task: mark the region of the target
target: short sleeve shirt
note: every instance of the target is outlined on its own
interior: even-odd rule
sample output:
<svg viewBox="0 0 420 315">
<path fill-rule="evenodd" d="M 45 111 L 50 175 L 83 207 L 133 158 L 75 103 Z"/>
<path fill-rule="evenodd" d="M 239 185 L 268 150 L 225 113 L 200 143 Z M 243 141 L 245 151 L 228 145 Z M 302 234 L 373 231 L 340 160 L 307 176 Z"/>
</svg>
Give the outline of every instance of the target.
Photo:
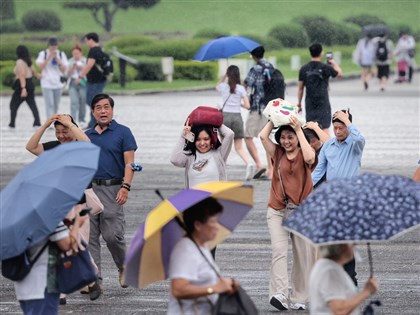
<svg viewBox="0 0 420 315">
<path fill-rule="evenodd" d="M 170 257 L 169 270 L 169 279 L 184 279 L 189 280 L 192 285 L 203 286 L 209 286 L 217 283 L 217 276 L 215 272 L 198 250 L 197 246 L 189 238 L 183 237 L 175 246 Z M 213 294 L 206 297 L 202 297 L 195 299 L 185 299 L 179 300 L 182 306 L 182 313 L 179 305 L 178 300 L 171 295 L 168 307 L 167 315 L 184 314 L 211 314 L 211 304 L 209 303 L 215 304 L 218 298 L 218 294 Z M 210 252 L 207 248 L 199 247 L 209 262 L 219 271 L 218 267 L 215 264 Z M 194 312 L 194 307 L 199 309 L 198 313 Z"/>
<path fill-rule="evenodd" d="M 137 145 L 134 137 L 130 129 L 123 125 L 119 124 L 113 119 L 111 123 L 105 131 L 100 134 L 93 128 L 89 129 L 85 132 L 93 144 L 97 145 L 101 148 L 97 173 L 94 178 L 97 179 L 111 179 L 115 178 L 120 179 L 124 177 L 125 165 L 124 152 L 137 150 Z"/>
<path fill-rule="evenodd" d="M 251 106 L 251 111 L 257 111 L 261 110 L 261 111 L 265 108 L 266 104 L 265 105 L 263 101 L 264 95 L 264 81 L 265 81 L 263 73 L 263 66 L 268 67 L 272 65 L 264 60 L 260 60 L 258 64 L 252 67 L 244 81 L 245 84 L 252 89 L 251 98 L 252 99 Z"/>
<path fill-rule="evenodd" d="M 246 95 L 246 91 L 244 87 L 241 85 L 237 84 L 235 89 L 235 93 L 230 93 L 230 87 L 227 83 L 223 82 L 216 87 L 216 88 L 218 92 L 222 95 L 223 105 L 222 103 L 223 108 L 223 112 L 232 113 L 240 113 L 241 111 L 241 102 L 242 98 Z"/>
<path fill-rule="evenodd" d="M 105 81 L 106 81 L 106 79 L 103 75 L 98 69 L 96 65 L 97 61 L 101 58 L 103 54 L 102 49 L 98 46 L 96 46 L 90 49 L 88 54 L 87 59 L 93 59 L 95 60 L 95 64 L 90 70 L 87 74 L 87 81 L 90 83 L 101 83 Z"/>
<path fill-rule="evenodd" d="M 312 97 L 316 94 L 328 98 L 328 83 L 330 77 L 336 77 L 338 73 L 332 66 L 319 62 L 315 61 L 311 61 L 303 66 L 302 67 L 299 72 L 299 81 L 302 81 L 306 88 L 306 92 L 307 98 Z M 313 86 L 307 81 L 308 76 L 308 72 L 316 71 L 320 73 L 322 77 L 322 81 L 321 85 L 322 93 L 319 91 L 314 91 L 315 88 L 318 89 L 318 87 Z"/>
</svg>

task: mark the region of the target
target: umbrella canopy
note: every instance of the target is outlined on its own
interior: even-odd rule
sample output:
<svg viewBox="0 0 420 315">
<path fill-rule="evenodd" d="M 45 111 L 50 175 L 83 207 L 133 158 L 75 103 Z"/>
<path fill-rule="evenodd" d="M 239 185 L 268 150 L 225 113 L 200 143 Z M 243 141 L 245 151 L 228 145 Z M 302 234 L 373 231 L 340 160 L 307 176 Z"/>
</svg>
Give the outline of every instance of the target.
<svg viewBox="0 0 420 315">
<path fill-rule="evenodd" d="M 286 229 L 307 239 L 316 244 L 326 244 L 360 242 L 372 242 L 389 240 L 420 224 L 420 184 L 406 177 L 394 175 L 386 176 L 367 173 L 348 179 L 337 179 L 329 181 L 323 184 L 301 205 L 296 210 L 284 223 Z"/>
<path fill-rule="evenodd" d="M 194 60 L 201 61 L 218 60 L 216 59 L 228 58 L 241 53 L 249 52 L 258 47 L 262 45 L 248 38 L 241 36 L 225 36 L 212 40 L 204 45 L 200 48 L 192 59 Z"/>
<path fill-rule="evenodd" d="M 219 219 L 220 225 L 218 235 L 209 247 L 213 247 L 224 240 L 253 207 L 253 187 L 241 182 L 210 182 L 205 184 L 195 186 L 193 189 L 186 189 L 165 200 L 149 213 L 144 223 L 140 226 L 131 243 L 125 259 L 125 280 L 128 285 L 142 288 L 153 282 L 166 279 L 168 275 L 169 262 L 171 253 L 176 244 L 185 234 L 175 218 L 182 216 L 182 212 L 210 196 L 216 198 L 223 207 L 223 212 Z"/>
<path fill-rule="evenodd" d="M 0 193 L 1 206 L 0 211 L 0 238 L 1 242 L 0 260 L 15 256 L 21 253 L 44 238 L 54 230 L 58 224 L 81 198 L 85 189 L 97 171 L 100 148 L 88 142 L 74 142 L 64 144 L 43 153 L 35 160 L 20 171 Z"/>
<path fill-rule="evenodd" d="M 363 32 L 365 36 L 374 37 L 382 37 L 388 34 L 389 30 L 388 26 L 384 24 L 368 24 L 370 25 L 365 25 L 363 28 Z"/>
</svg>

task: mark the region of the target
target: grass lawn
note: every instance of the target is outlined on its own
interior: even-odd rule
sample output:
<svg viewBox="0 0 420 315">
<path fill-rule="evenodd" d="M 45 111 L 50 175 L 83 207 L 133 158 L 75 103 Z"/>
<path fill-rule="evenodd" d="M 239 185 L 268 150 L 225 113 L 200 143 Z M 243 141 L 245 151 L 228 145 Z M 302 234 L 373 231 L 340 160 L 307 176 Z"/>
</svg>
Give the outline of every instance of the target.
<svg viewBox="0 0 420 315">
<path fill-rule="evenodd" d="M 333 21 L 342 22 L 345 17 L 363 14 L 375 15 L 390 25 L 407 25 L 419 31 L 420 9 L 420 1 L 416 0 L 318 0 L 231 0 L 227 1 L 217 0 L 161 0 L 158 4 L 149 9 L 130 9 L 125 11 L 121 10 L 117 12 L 114 21 L 113 34 L 137 34 L 145 32 L 185 32 L 189 34 L 193 34 L 202 29 L 213 29 L 229 32 L 233 35 L 238 34 L 253 34 L 265 36 L 274 25 L 292 22 L 297 16 L 312 15 L 324 16 Z M 102 28 L 95 23 L 89 12 L 71 9 L 63 9 L 61 5 L 62 0 L 15 0 L 16 13 L 18 21 L 28 10 L 41 9 L 48 9 L 58 12 L 62 20 L 62 34 L 84 34 L 91 30 L 103 34 Z"/>
</svg>

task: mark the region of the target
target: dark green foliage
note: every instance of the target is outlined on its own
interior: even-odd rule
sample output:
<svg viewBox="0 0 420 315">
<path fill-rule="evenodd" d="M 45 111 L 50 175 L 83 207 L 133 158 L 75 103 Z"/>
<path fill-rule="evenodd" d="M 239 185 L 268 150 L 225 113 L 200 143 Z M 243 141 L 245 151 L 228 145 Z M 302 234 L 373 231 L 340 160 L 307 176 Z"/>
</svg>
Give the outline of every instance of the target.
<svg viewBox="0 0 420 315">
<path fill-rule="evenodd" d="M 105 50 L 109 50 L 116 46 L 117 50 L 117 51 L 122 52 L 125 48 L 129 47 L 133 47 L 146 46 L 151 44 L 156 41 L 155 40 L 151 38 L 143 36 L 135 35 L 131 35 L 127 36 L 120 36 L 116 38 L 110 40 L 106 42 L 105 46 Z"/>
<path fill-rule="evenodd" d="M 305 31 L 305 30 L 301 25 L 287 24 L 281 24 L 283 25 L 278 25 L 272 28 L 269 33 L 268 36 L 280 42 L 284 47 L 291 48 L 308 47 L 308 36 Z"/>
<path fill-rule="evenodd" d="M 125 80 L 126 82 L 130 82 L 134 81 L 137 75 L 137 70 L 132 66 L 128 64 L 126 66 L 126 76 Z M 114 66 L 114 74 L 112 78 L 112 82 L 117 83 L 121 82 L 120 81 L 120 73 L 119 64 L 118 60 L 114 57 L 110 58 L 113 60 Z"/>
<path fill-rule="evenodd" d="M 361 37 L 362 33 L 360 27 L 350 24 L 333 23 L 333 38 L 332 40 L 334 45 L 354 45 L 358 40 Z"/>
<path fill-rule="evenodd" d="M 164 77 L 162 70 L 160 58 L 144 58 L 140 60 L 139 59 L 139 64 L 136 66 L 137 72 L 138 70 L 135 80 L 156 81 L 163 81 Z"/>
<path fill-rule="evenodd" d="M 386 24 L 384 21 L 377 17 L 372 15 L 366 14 L 361 14 L 363 15 L 351 16 L 350 16 L 344 19 L 345 22 L 352 23 L 361 27 L 371 24 Z"/>
<path fill-rule="evenodd" d="M 15 12 L 15 5 L 14 0 L 4 0 L 0 1 L 0 20 L 3 24 L 6 20 L 15 20 L 16 17 Z"/>
<path fill-rule="evenodd" d="M 309 39 L 309 43 L 317 42 L 326 45 L 332 45 L 335 34 L 335 29 L 334 25 L 331 21 L 326 18 L 322 16 L 304 16 L 296 18 L 296 21 L 304 28 Z"/>
<path fill-rule="evenodd" d="M 57 13 L 53 11 L 47 10 L 30 10 L 22 17 L 22 22 L 24 26 L 27 31 L 61 31 L 61 21 Z"/>
<path fill-rule="evenodd" d="M 5 20 L 0 23 L 0 34 L 5 33 L 19 33 L 24 31 L 24 29 L 22 25 L 17 21 L 13 20 Z"/>
<path fill-rule="evenodd" d="M 197 38 L 214 39 L 230 35 L 228 32 L 224 31 L 217 30 L 210 28 L 206 28 L 208 29 L 203 29 L 198 31 L 194 36 L 193 38 Z"/>
<path fill-rule="evenodd" d="M 122 9 L 127 9 L 131 7 L 136 8 L 144 8 L 146 9 L 151 7 L 160 2 L 160 0 L 112 0 L 113 3 L 117 6 Z"/>
<path fill-rule="evenodd" d="M 253 34 L 243 34 L 245 35 L 240 35 L 246 37 L 259 43 L 267 50 L 278 50 L 283 48 L 283 46 L 281 42 L 277 41 L 277 40 L 267 36 L 261 36 Z"/>
<path fill-rule="evenodd" d="M 13 71 L 14 67 L 14 62 L 13 65 L 9 66 L 5 66 L 0 68 L 0 79 L 3 85 L 5 86 L 12 87 L 13 84 L 15 80 L 15 76 Z"/>
<path fill-rule="evenodd" d="M 211 81 L 216 79 L 217 75 L 217 69 L 218 67 L 216 62 L 210 62 L 200 63 L 193 61 L 174 61 L 174 79 L 177 80 L 181 79 L 184 80 L 194 80 Z"/>
</svg>

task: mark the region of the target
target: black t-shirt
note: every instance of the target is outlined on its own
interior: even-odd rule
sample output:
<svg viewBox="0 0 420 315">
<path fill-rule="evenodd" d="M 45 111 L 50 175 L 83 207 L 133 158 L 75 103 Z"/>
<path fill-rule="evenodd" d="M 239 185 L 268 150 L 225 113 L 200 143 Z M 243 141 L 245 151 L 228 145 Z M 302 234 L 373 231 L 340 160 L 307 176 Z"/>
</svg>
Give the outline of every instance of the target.
<svg viewBox="0 0 420 315">
<path fill-rule="evenodd" d="M 328 98 L 328 82 L 330 77 L 336 77 L 338 73 L 332 66 L 320 62 L 312 61 L 302 66 L 299 72 L 299 81 L 303 81 L 303 83 L 306 88 L 306 101 L 309 98 Z"/>
<path fill-rule="evenodd" d="M 104 75 L 100 72 L 95 64 L 90 70 L 87 74 L 87 81 L 90 83 L 100 83 L 106 81 L 106 79 Z M 103 55 L 102 50 L 99 46 L 92 47 L 89 51 L 87 58 L 90 59 L 94 59 L 96 64 L 102 56 Z"/>
</svg>

